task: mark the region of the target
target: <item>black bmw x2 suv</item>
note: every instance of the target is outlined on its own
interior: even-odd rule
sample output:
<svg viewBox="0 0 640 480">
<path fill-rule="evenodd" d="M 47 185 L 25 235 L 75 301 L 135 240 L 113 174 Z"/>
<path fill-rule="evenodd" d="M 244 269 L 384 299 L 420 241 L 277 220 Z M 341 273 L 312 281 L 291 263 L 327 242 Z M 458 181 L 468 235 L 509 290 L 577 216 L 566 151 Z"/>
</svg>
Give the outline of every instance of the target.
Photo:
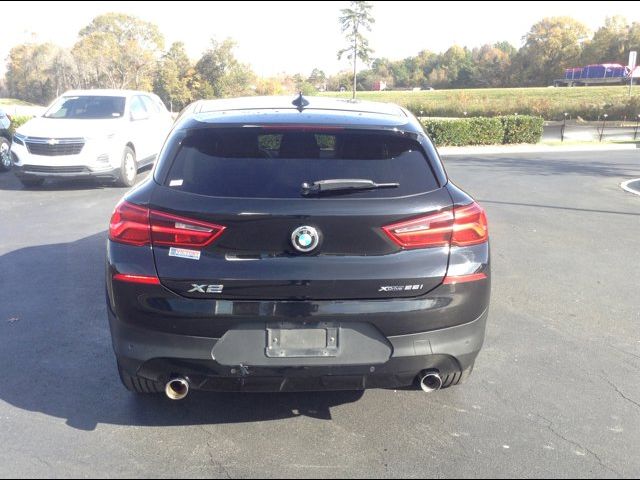
<svg viewBox="0 0 640 480">
<path fill-rule="evenodd" d="M 484 340 L 490 296 L 490 254 L 486 213 L 472 198 L 449 181 L 435 148 L 414 115 L 395 105 L 298 96 L 294 98 L 269 97 L 195 102 L 180 115 L 167 139 L 151 176 L 119 202 L 110 221 L 106 273 L 108 315 L 120 376 L 127 389 L 139 393 L 165 393 L 170 399 L 182 399 L 192 390 L 235 391 L 308 391 L 406 387 L 413 384 L 428 392 L 458 384 L 470 374 Z"/>
</svg>

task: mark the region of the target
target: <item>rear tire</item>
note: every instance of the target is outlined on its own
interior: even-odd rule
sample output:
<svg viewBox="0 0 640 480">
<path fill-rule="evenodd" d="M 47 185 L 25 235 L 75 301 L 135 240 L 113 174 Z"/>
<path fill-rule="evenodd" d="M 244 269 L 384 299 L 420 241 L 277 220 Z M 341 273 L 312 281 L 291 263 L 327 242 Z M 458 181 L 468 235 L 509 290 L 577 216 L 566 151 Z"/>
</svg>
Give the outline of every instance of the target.
<svg viewBox="0 0 640 480">
<path fill-rule="evenodd" d="M 153 395 L 162 393 L 164 391 L 164 387 L 161 383 L 152 381 L 136 376 L 132 376 L 122 369 L 122 367 L 118 366 L 118 370 L 121 381 L 125 388 L 131 392 L 142 395 Z"/>
<path fill-rule="evenodd" d="M 45 180 L 44 178 L 20 178 L 20 182 L 22 183 L 24 187 L 29 188 L 33 188 L 42 186 L 44 184 Z"/>
<path fill-rule="evenodd" d="M 0 171 L 2 172 L 9 171 L 11 167 L 12 162 L 11 161 L 10 147 L 10 143 L 8 139 L 4 137 L 0 137 Z"/>
<path fill-rule="evenodd" d="M 124 150 L 120 168 L 118 173 L 118 177 L 115 184 L 120 187 L 132 187 L 135 183 L 137 175 L 138 166 L 137 165 L 135 153 L 128 145 Z"/>
</svg>

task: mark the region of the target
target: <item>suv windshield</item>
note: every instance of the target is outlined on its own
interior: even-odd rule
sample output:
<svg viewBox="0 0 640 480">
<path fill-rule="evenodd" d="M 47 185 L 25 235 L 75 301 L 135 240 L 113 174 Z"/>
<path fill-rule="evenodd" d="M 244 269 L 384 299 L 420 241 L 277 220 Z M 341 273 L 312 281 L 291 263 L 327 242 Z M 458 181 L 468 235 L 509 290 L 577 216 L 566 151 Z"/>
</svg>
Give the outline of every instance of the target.
<svg viewBox="0 0 640 480">
<path fill-rule="evenodd" d="M 73 119 L 106 119 L 119 118 L 124 115 L 126 97 L 100 96 L 68 96 L 61 98 L 53 104 L 45 114 L 44 118 Z"/>
<path fill-rule="evenodd" d="M 276 198 L 300 198 L 303 194 L 303 185 L 325 180 L 348 179 L 360 179 L 380 184 L 396 184 L 394 188 L 364 189 L 343 189 L 339 194 L 357 198 L 396 197 L 423 193 L 439 188 L 420 145 L 416 140 L 388 132 L 353 130 L 279 130 L 272 128 L 240 128 L 207 128 L 188 132 L 178 150 L 165 185 L 182 191 L 215 197 Z"/>
</svg>

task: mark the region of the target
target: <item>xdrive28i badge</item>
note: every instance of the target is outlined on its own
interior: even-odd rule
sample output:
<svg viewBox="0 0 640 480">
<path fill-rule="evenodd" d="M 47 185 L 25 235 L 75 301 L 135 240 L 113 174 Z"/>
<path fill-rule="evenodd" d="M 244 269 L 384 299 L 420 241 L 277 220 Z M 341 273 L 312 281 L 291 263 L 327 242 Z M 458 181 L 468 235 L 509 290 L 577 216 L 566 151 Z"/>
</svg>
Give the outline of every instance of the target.
<svg viewBox="0 0 640 480">
<path fill-rule="evenodd" d="M 319 232 L 314 227 L 308 226 L 301 226 L 294 230 L 291 236 L 291 242 L 295 249 L 301 252 L 306 253 L 313 251 L 318 246 L 320 239 Z"/>
</svg>

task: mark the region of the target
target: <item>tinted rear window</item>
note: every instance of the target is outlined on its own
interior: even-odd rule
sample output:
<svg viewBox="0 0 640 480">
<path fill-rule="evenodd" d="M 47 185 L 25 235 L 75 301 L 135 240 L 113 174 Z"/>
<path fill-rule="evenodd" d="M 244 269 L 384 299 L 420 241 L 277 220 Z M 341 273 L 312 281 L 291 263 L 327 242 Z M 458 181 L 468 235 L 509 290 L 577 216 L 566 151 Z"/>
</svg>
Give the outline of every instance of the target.
<svg viewBox="0 0 640 480">
<path fill-rule="evenodd" d="M 404 196 L 428 192 L 438 187 L 419 142 L 397 134 L 366 131 L 276 131 L 259 128 L 211 129 L 191 130 L 182 141 L 166 180 L 166 186 L 186 192 L 219 197 L 276 198 L 301 198 L 301 184 L 330 179 L 367 179 L 379 183 L 400 183 L 398 188 L 342 193 L 350 197 L 376 198 Z"/>
</svg>

